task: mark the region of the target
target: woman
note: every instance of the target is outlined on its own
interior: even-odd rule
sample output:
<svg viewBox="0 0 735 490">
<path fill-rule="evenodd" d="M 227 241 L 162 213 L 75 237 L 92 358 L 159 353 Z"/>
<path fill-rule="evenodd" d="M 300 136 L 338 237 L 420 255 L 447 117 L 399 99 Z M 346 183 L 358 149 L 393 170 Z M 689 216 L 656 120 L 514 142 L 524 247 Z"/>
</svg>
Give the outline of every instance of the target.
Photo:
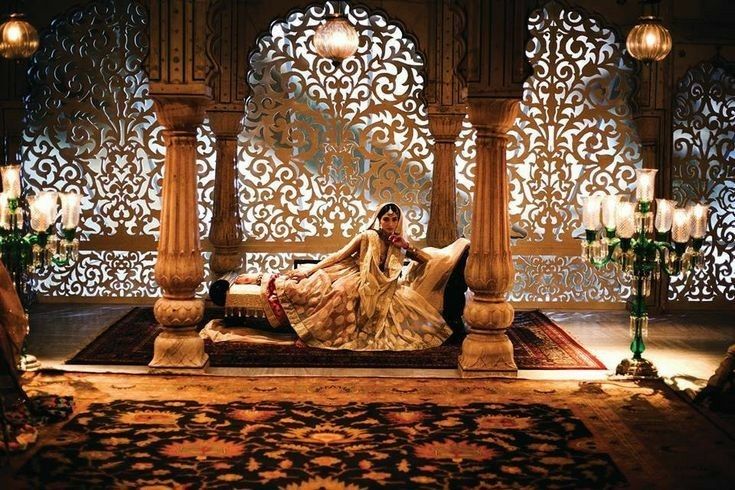
<svg viewBox="0 0 735 490">
<path fill-rule="evenodd" d="M 380 207 L 368 228 L 356 236 L 344 247 L 306 271 L 298 270 L 279 276 L 261 276 L 271 310 L 268 314 L 270 319 L 281 311 L 302 342 L 312 347 L 366 351 L 371 350 L 416 350 L 439 346 L 452 333 L 440 314 L 443 289 L 455 263 L 468 244 L 467 240 L 461 240 L 445 249 L 421 251 L 411 247 L 403 236 L 403 216 L 399 207 L 392 202 Z M 406 256 L 418 263 L 408 273 L 405 280 L 399 279 Z M 253 275 L 241 275 L 235 283 L 253 283 Z"/>
</svg>

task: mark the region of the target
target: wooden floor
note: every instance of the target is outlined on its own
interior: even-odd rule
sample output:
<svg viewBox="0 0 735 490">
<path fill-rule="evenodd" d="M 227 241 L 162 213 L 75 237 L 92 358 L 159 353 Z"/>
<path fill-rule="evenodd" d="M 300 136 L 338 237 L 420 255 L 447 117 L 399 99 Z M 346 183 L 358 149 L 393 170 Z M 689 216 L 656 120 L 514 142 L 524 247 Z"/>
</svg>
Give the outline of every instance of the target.
<svg viewBox="0 0 735 490">
<path fill-rule="evenodd" d="M 645 356 L 654 362 L 662 376 L 681 389 L 692 388 L 703 385 L 722 359 L 729 345 L 735 342 L 735 317 L 734 313 L 693 312 L 689 313 L 670 313 L 651 318 Z M 94 366 L 65 366 L 64 361 L 90 342 L 104 329 L 126 313 L 132 307 L 127 305 L 37 304 L 31 310 L 29 352 L 37 356 L 46 368 L 82 371 L 146 373 L 154 372 L 146 367 Z M 560 311 L 544 311 L 604 363 L 610 371 L 519 371 L 518 377 L 534 379 L 600 379 L 608 376 L 620 360 L 629 356 L 628 314 L 623 311 L 568 312 Z M 190 374 L 265 376 L 356 376 L 457 377 L 460 373 L 450 370 L 361 369 L 255 368 L 210 368 L 205 371 L 195 370 Z"/>
</svg>

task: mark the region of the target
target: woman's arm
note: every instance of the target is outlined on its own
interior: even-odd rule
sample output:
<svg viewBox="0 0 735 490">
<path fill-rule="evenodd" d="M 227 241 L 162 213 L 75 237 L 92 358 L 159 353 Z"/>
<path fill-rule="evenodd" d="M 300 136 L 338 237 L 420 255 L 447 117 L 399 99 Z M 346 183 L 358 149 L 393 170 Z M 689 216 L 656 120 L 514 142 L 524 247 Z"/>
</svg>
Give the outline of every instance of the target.
<svg viewBox="0 0 735 490">
<path fill-rule="evenodd" d="M 406 249 L 406 256 L 410 259 L 415 261 L 419 263 L 425 263 L 429 261 L 431 257 L 430 255 L 421 249 L 413 247 L 409 245 Z"/>
<path fill-rule="evenodd" d="M 361 238 L 362 234 L 358 234 L 346 245 L 335 253 L 331 254 L 311 268 L 300 274 L 300 270 L 291 275 L 297 278 L 300 276 L 307 277 L 309 276 L 318 270 L 328 267 L 348 258 L 359 251 Z"/>
<path fill-rule="evenodd" d="M 418 248 L 411 246 L 407 240 L 401 236 L 396 235 L 389 238 L 394 245 L 403 249 L 406 251 L 406 256 L 410 259 L 420 263 L 425 263 L 429 261 L 431 257 L 429 254 Z"/>
</svg>

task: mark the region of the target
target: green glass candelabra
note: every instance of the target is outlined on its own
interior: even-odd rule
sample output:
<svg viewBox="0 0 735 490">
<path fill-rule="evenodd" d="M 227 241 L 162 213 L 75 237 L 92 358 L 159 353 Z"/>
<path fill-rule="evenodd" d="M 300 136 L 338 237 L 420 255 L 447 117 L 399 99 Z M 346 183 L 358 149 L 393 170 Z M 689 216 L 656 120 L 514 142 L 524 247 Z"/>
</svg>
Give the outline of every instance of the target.
<svg viewBox="0 0 735 490">
<path fill-rule="evenodd" d="M 78 240 L 75 235 L 80 213 L 80 194 L 72 192 L 62 193 L 55 191 L 44 191 L 25 197 L 21 195 L 21 173 L 20 165 L 5 165 L 0 168 L 3 190 L 0 194 L 0 258 L 8 271 L 27 314 L 34 297 L 32 286 L 33 275 L 53 266 L 67 266 L 78 259 Z M 31 371 L 40 368 L 40 364 L 36 358 L 27 352 L 27 343 L 24 341 L 19 368 L 23 371 Z M 61 239 L 57 238 L 55 230 L 59 213 L 57 201 L 61 198 Z"/>
<path fill-rule="evenodd" d="M 623 201 L 617 195 L 587 197 L 583 210 L 583 222 L 585 229 L 585 238 L 582 243 L 582 257 L 599 269 L 611 263 L 622 269 L 632 288 L 630 315 L 630 329 L 632 358 L 622 360 L 616 369 L 616 374 L 639 377 L 658 377 L 658 372 L 652 362 L 642 356 L 648 331 L 648 313 L 645 299 L 650 293 L 652 280 L 658 280 L 662 273 L 673 277 L 702 267 L 704 260 L 702 249 L 708 216 L 708 206 L 699 204 L 685 208 L 676 208 L 674 201 L 657 198 L 655 218 L 652 210 L 655 169 L 639 169 L 637 173 L 636 203 Z"/>
</svg>

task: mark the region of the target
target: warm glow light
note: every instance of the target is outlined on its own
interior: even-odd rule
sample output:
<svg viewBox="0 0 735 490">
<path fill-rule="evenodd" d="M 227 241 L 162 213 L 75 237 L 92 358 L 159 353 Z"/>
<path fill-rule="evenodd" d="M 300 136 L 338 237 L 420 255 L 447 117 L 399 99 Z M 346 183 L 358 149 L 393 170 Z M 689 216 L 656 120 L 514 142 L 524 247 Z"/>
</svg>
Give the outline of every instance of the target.
<svg viewBox="0 0 735 490">
<path fill-rule="evenodd" d="M 617 233 L 620 238 L 631 238 L 635 231 L 635 204 L 625 201 L 618 202 L 616 213 Z"/>
<path fill-rule="evenodd" d="M 55 222 L 58 212 L 57 203 L 59 194 L 55 191 L 43 191 L 34 196 L 29 196 L 28 199 L 31 215 L 31 226 L 34 231 L 39 232 L 45 232 Z"/>
<path fill-rule="evenodd" d="M 672 44 L 671 36 L 666 28 L 662 26 L 659 18 L 651 16 L 645 16 L 638 19 L 638 24 L 633 27 L 627 37 L 626 42 L 627 49 L 631 56 L 641 61 L 647 62 L 663 60 L 671 50 Z"/>
<path fill-rule="evenodd" d="M 654 47 L 657 39 L 655 35 L 651 32 L 647 32 L 645 36 L 645 40 L 647 47 L 651 48 Z"/>
<path fill-rule="evenodd" d="M 6 32 L 6 39 L 8 42 L 15 43 L 20 40 L 22 36 L 22 32 L 20 28 L 17 24 L 13 23 L 13 24 L 9 25 Z"/>
<path fill-rule="evenodd" d="M 650 202 L 654 199 L 655 177 L 657 170 L 655 169 L 636 169 L 637 182 L 636 183 L 636 200 L 643 202 Z"/>
<path fill-rule="evenodd" d="M 0 228 L 5 229 L 9 229 L 10 225 L 9 216 L 8 195 L 3 191 L 0 195 Z"/>
<path fill-rule="evenodd" d="M 709 205 L 696 204 L 691 210 L 691 237 L 695 239 L 703 238 L 707 229 Z"/>
<path fill-rule="evenodd" d="M 30 23 L 26 21 L 23 15 L 15 13 L 11 15 L 9 19 L 0 26 L 0 56 L 9 59 L 28 58 L 38 49 L 39 43 L 39 37 L 37 31 Z"/>
<path fill-rule="evenodd" d="M 62 217 L 61 216 L 62 229 L 67 230 L 72 230 L 77 227 L 80 216 L 81 209 L 80 205 L 81 201 L 81 196 L 79 193 L 69 192 L 60 194 L 62 209 L 61 213 Z"/>
<path fill-rule="evenodd" d="M 586 198 L 583 207 L 583 215 L 582 219 L 585 230 L 596 231 L 600 226 L 600 212 L 601 196 L 590 196 Z"/>
<path fill-rule="evenodd" d="M 675 243 L 685 243 L 689 240 L 690 234 L 690 214 L 688 209 L 679 208 L 674 210 L 673 216 L 672 233 L 672 238 Z"/>
<path fill-rule="evenodd" d="M 655 227 L 658 232 L 665 233 L 671 229 L 673 217 L 673 211 L 675 207 L 675 202 L 667 199 L 656 199 L 657 205 L 655 220 Z"/>
<path fill-rule="evenodd" d="M 606 229 L 612 230 L 616 228 L 616 215 L 617 205 L 620 199 L 621 195 L 608 195 L 604 197 L 602 207 L 602 222 Z"/>
<path fill-rule="evenodd" d="M 336 63 L 340 63 L 344 59 L 354 55 L 358 47 L 359 41 L 359 37 L 357 32 L 353 25 L 344 17 L 339 14 L 335 14 L 327 17 L 326 21 L 316 29 L 313 42 L 317 53 L 321 56 L 332 60 Z"/>
<path fill-rule="evenodd" d="M 8 165 L 6 166 L 0 167 L 0 172 L 2 176 L 2 182 L 3 190 L 7 195 L 8 199 L 16 199 L 20 196 L 21 190 L 20 169 L 20 165 Z"/>
</svg>

